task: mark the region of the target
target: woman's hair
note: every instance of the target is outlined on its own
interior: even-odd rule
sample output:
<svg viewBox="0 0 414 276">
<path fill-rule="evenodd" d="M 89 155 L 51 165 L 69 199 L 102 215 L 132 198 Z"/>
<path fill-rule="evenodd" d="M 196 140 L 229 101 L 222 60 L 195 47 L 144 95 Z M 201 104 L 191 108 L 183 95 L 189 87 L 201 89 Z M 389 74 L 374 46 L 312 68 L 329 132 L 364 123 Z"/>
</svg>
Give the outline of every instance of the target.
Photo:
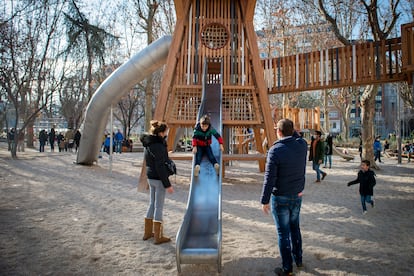
<svg viewBox="0 0 414 276">
<path fill-rule="evenodd" d="M 208 115 L 203 115 L 200 119 L 200 124 L 203 125 L 210 125 L 210 119 Z"/>
<path fill-rule="evenodd" d="M 166 131 L 168 128 L 167 124 L 165 122 L 161 122 L 157 120 L 153 120 L 149 123 L 151 124 L 150 133 L 153 135 L 157 135 L 162 132 Z"/>
</svg>

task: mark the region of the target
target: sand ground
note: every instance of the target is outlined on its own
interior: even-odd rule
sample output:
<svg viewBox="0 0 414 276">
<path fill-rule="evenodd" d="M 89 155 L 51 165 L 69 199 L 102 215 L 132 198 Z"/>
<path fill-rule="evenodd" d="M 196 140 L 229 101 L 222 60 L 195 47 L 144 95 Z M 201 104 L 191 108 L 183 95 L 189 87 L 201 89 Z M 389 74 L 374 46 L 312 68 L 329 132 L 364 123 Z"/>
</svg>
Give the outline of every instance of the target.
<svg viewBox="0 0 414 276">
<path fill-rule="evenodd" d="M 18 160 L 11 159 L 4 143 L 0 143 L 0 275 L 177 275 L 175 256 L 175 236 L 182 222 L 186 207 L 191 170 L 189 161 L 177 161 L 178 175 L 172 178 L 176 192 L 166 198 L 164 217 L 165 233 L 174 239 L 170 244 L 154 245 L 152 240 L 142 241 L 143 222 L 149 194 L 137 192 L 137 183 L 142 163 L 142 153 L 125 153 L 114 156 L 112 170 L 106 155 L 95 166 L 81 166 L 73 163 L 76 159 L 75 153 L 44 152 L 40 153 L 30 149 L 18 154 Z M 356 178 L 359 167 L 359 158 L 348 162 L 334 155 L 332 169 L 327 169 L 328 177 L 320 184 L 314 184 L 315 174 L 308 163 L 306 185 L 301 217 L 305 268 L 294 271 L 296 275 L 414 275 L 413 261 L 414 257 L 414 163 L 397 164 L 397 160 L 385 158 L 378 171 L 375 192 L 376 207 L 363 216 L 358 191 L 358 184 L 348 188 L 345 183 Z M 271 216 L 263 215 L 259 201 L 263 176 L 255 162 L 234 162 L 227 169 L 222 189 L 223 225 L 222 262 L 222 275 L 273 275 L 273 269 L 281 263 L 278 251 L 276 230 Z M 182 275 L 218 275 L 216 265 L 182 265 Z"/>
</svg>

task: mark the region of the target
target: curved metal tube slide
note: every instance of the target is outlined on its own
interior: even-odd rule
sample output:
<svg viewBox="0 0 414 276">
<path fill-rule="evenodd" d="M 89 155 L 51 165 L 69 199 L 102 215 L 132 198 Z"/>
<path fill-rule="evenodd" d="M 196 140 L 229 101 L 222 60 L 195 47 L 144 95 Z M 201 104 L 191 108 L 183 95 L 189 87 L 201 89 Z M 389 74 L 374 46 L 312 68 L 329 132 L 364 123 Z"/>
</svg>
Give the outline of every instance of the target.
<svg viewBox="0 0 414 276">
<path fill-rule="evenodd" d="M 198 176 L 194 176 L 194 169 L 192 170 L 190 191 L 186 211 L 183 222 L 177 234 L 176 241 L 176 254 L 177 270 L 181 273 L 181 264 L 217 264 L 218 271 L 221 272 L 221 253 L 222 231 L 221 197 L 222 171 L 220 171 L 218 176 L 213 166 L 205 156 L 200 165 L 201 168 Z M 203 90 L 202 103 L 200 107 L 198 117 L 207 114 L 210 116 L 212 125 L 217 131 L 222 132 L 221 108 L 222 92 L 221 84 L 204 84 Z M 214 137 L 211 146 L 214 154 L 218 162 L 222 167 L 222 156 L 218 141 Z M 193 157 L 193 169 L 195 161 Z"/>
<path fill-rule="evenodd" d="M 164 36 L 146 47 L 117 69 L 101 84 L 92 97 L 87 107 L 84 120 L 81 139 L 76 164 L 92 165 L 97 160 L 99 151 L 101 147 L 102 139 L 110 111 L 110 106 L 117 103 L 125 95 L 132 89 L 132 87 L 166 63 L 168 53 L 171 43 L 171 36 Z"/>
</svg>

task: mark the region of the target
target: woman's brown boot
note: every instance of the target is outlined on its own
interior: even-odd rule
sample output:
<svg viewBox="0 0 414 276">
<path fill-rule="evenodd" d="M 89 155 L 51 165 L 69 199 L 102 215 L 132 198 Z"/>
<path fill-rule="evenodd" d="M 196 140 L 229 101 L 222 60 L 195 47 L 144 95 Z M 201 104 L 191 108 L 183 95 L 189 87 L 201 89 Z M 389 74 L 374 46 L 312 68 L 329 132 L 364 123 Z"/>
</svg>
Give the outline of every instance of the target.
<svg viewBox="0 0 414 276">
<path fill-rule="evenodd" d="M 143 240 L 147 240 L 154 236 L 153 231 L 153 219 L 145 218 L 145 224 Z"/>
<path fill-rule="evenodd" d="M 155 220 L 153 224 L 154 230 L 154 243 L 156 244 L 160 244 L 164 243 L 169 242 L 172 240 L 168 237 L 163 236 L 163 233 L 162 222 L 156 221 Z"/>
</svg>

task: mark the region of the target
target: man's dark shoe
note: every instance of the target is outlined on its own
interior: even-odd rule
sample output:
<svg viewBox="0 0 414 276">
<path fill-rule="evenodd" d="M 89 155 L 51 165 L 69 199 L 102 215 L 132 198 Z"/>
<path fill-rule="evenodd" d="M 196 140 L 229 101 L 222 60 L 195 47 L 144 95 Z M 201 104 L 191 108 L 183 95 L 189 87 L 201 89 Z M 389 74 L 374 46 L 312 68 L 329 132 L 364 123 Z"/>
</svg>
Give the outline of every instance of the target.
<svg viewBox="0 0 414 276">
<path fill-rule="evenodd" d="M 300 269 L 304 267 L 303 263 L 296 263 L 297 268 Z"/>
<path fill-rule="evenodd" d="M 284 268 L 276 267 L 274 270 L 275 274 L 279 276 L 289 276 L 293 275 L 293 272 L 287 272 L 282 269 Z"/>
<path fill-rule="evenodd" d="M 321 180 L 324 180 L 327 175 L 327 173 L 323 173 L 322 176 Z"/>
<path fill-rule="evenodd" d="M 372 198 L 371 205 L 373 209 L 375 207 L 375 203 L 373 199 Z"/>
</svg>

